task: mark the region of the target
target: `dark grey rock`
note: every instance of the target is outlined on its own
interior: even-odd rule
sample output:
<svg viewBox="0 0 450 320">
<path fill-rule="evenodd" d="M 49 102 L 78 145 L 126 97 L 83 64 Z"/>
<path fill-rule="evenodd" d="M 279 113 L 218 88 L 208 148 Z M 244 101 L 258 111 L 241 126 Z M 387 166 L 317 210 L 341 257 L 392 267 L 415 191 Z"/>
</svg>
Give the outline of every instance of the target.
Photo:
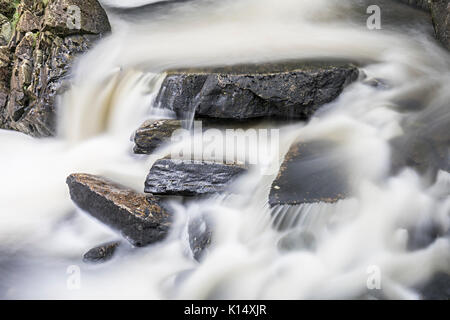
<svg viewBox="0 0 450 320">
<path fill-rule="evenodd" d="M 320 202 L 333 203 L 348 197 L 350 193 L 348 181 L 349 174 L 347 166 L 348 161 L 339 150 L 339 146 L 332 142 L 326 141 L 315 141 L 306 143 L 294 143 L 288 152 L 281 166 L 277 177 L 273 182 L 269 196 L 269 203 L 271 206 L 280 205 L 296 205 L 304 203 L 313 203 Z"/>
<path fill-rule="evenodd" d="M 83 261 L 87 263 L 102 263 L 107 261 L 113 258 L 113 256 L 116 251 L 116 250 L 120 245 L 120 241 L 112 241 L 114 242 L 109 242 L 101 245 L 90 250 L 86 253 L 85 253 L 83 257 Z"/>
<path fill-rule="evenodd" d="M 155 150 L 160 147 L 171 139 L 173 133 L 177 130 L 182 128 L 182 121 L 178 120 L 149 120 L 144 122 L 136 132 L 135 131 L 134 138 L 135 145 L 134 148 L 134 153 L 139 154 L 151 154 Z"/>
<path fill-rule="evenodd" d="M 242 120 L 243 119 L 263 117 L 295 118 L 307 119 L 322 105 L 332 101 L 338 97 L 346 85 L 357 79 L 359 70 L 351 64 L 339 63 L 317 63 L 275 65 L 247 66 L 235 66 L 230 68 L 195 70 L 169 71 L 155 102 L 162 107 L 172 110 L 181 118 L 194 112 L 197 117 L 205 117 Z"/>
<path fill-rule="evenodd" d="M 77 206 L 84 210 L 97 219 L 112 228 L 118 231 L 135 246 L 144 246 L 165 239 L 171 224 L 171 215 L 161 205 L 160 200 L 152 195 L 144 195 L 100 177 L 86 174 L 72 174 L 67 179 L 71 197 Z"/>
<path fill-rule="evenodd" d="M 157 195 L 168 195 L 191 196 L 223 192 L 233 180 L 247 171 L 245 167 L 237 165 L 230 165 L 218 163 L 193 160 L 163 159 L 159 159 L 152 167 L 147 177 L 145 184 L 145 192 Z"/>
<path fill-rule="evenodd" d="M 431 12 L 433 21 L 434 29 L 435 27 L 436 36 L 442 43 L 446 48 L 450 50 L 450 0 L 431 0 Z"/>
<path fill-rule="evenodd" d="M 317 246 L 316 240 L 313 234 L 302 230 L 293 230 L 281 238 L 278 243 L 278 247 L 280 250 L 289 252 L 292 251 L 298 251 L 302 250 L 309 251 L 315 251 Z"/>
<path fill-rule="evenodd" d="M 211 222 L 206 217 L 202 216 L 200 217 L 196 217 L 189 222 L 188 227 L 189 242 L 194 258 L 199 262 L 206 253 L 211 243 L 212 239 L 212 233 Z"/>
</svg>

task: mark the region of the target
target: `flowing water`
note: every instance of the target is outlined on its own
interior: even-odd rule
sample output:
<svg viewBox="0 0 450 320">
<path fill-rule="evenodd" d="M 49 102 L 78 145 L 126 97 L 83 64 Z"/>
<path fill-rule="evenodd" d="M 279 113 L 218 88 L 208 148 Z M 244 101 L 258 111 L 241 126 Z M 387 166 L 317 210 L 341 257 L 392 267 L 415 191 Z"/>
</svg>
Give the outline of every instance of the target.
<svg viewBox="0 0 450 320">
<path fill-rule="evenodd" d="M 393 138 L 438 137 L 448 153 L 450 114 L 450 55 L 434 41 L 426 14 L 382 0 L 383 30 L 367 30 L 367 1 L 317 0 L 223 0 L 219 1 L 188 1 L 148 10 L 112 10 L 113 33 L 80 59 L 73 71 L 73 88 L 59 99 L 59 132 L 56 138 L 36 140 L 16 132 L 0 130 L 0 254 L 0 298 L 58 298 L 245 299 L 420 298 L 417 288 L 439 273 L 450 273 L 450 175 L 445 171 L 426 173 L 405 168 L 391 173 L 392 150 L 390 142 Z M 141 249 L 123 246 L 113 260 L 101 265 L 88 265 L 81 262 L 82 253 L 103 242 L 116 239 L 118 235 L 76 208 L 70 200 L 65 180 L 71 172 L 100 174 L 142 192 L 146 174 L 154 161 L 168 153 L 170 146 L 151 156 L 133 156 L 130 138 L 134 130 L 148 117 L 162 117 L 152 104 L 167 69 L 307 59 L 349 59 L 358 63 L 368 79 L 382 79 L 385 88 L 368 86 L 362 79 L 348 87 L 336 101 L 323 107 L 310 122 L 285 125 L 280 132 L 279 161 L 294 141 L 333 140 L 341 146 L 336 152 L 351 170 L 350 181 L 354 196 L 334 204 L 321 203 L 270 208 L 267 203 L 269 189 L 276 174 L 261 176 L 256 169 L 234 183 L 234 194 L 183 203 L 174 200 L 171 204 L 176 216 L 176 222 L 170 235 L 164 242 Z M 186 238 L 186 223 L 199 215 L 207 217 L 214 227 L 213 244 L 200 264 L 193 259 Z M 412 248 L 409 241 L 431 225 L 439 230 L 437 240 Z M 81 286 L 76 291 L 67 286 L 71 265 L 81 268 Z M 368 290 L 367 282 L 374 269 L 380 272 L 382 291 Z M 133 1 L 130 6 L 147 4 L 155 1 Z M 119 1 L 104 0 L 108 6 L 119 5 Z"/>
</svg>

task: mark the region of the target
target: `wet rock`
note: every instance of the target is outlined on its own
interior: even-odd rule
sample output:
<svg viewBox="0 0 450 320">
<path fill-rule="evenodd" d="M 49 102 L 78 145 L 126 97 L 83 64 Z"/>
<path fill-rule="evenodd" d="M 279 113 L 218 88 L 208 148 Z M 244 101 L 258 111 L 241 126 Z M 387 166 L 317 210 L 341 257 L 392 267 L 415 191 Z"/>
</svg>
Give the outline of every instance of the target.
<svg viewBox="0 0 450 320">
<path fill-rule="evenodd" d="M 100 263 L 105 262 L 113 258 L 113 256 L 116 251 L 116 249 L 121 245 L 120 241 L 112 241 L 114 242 L 109 242 L 101 245 L 90 250 L 86 253 L 85 253 L 83 257 L 83 261 L 87 263 Z"/>
<path fill-rule="evenodd" d="M 310 251 L 315 251 L 317 246 L 315 238 L 313 234 L 302 230 L 293 230 L 281 238 L 278 243 L 278 248 L 283 251 L 288 251 L 286 252 L 303 250 Z"/>
<path fill-rule="evenodd" d="M 450 0 L 431 0 L 431 12 L 433 21 L 434 29 L 435 27 L 436 36 L 442 43 L 446 48 L 450 50 Z"/>
<path fill-rule="evenodd" d="M 75 34 L 104 34 L 111 31 L 111 27 L 107 15 L 97 0 L 50 0 L 46 8 L 43 24 L 44 24 L 44 30 L 48 30 L 59 36 L 65 36 Z M 76 15 L 80 15 L 78 20 Z"/>
<path fill-rule="evenodd" d="M 279 174 L 273 182 L 269 196 L 269 203 L 271 206 L 288 204 L 291 205 L 296 205 L 304 203 L 313 203 L 320 202 L 333 203 L 348 197 L 350 192 L 348 181 L 349 173 L 347 166 L 348 162 L 339 150 L 339 146 L 332 142 L 328 141 L 316 141 L 305 143 L 294 143 L 288 152 L 280 168 Z"/>
<path fill-rule="evenodd" d="M 247 171 L 245 167 L 238 165 L 229 165 L 220 163 L 208 162 L 193 160 L 165 159 L 159 159 L 152 167 L 146 179 L 145 186 L 145 192 L 157 195 L 169 195 L 192 196 L 223 192 L 235 179 Z"/>
<path fill-rule="evenodd" d="M 212 235 L 211 223 L 206 217 L 202 216 L 200 217 L 196 217 L 190 221 L 189 220 L 188 229 L 189 243 L 195 260 L 200 261 L 206 253 L 208 248 L 211 245 Z"/>
<path fill-rule="evenodd" d="M 182 128 L 182 121 L 178 120 L 149 120 L 144 122 L 136 132 L 134 136 L 135 147 L 134 148 L 134 153 L 139 154 L 151 154 L 155 150 L 160 147 L 171 139 L 173 133 L 177 130 Z"/>
<path fill-rule="evenodd" d="M 390 142 L 392 150 L 392 171 L 395 173 L 404 168 L 409 167 L 414 169 L 421 174 L 428 174 L 431 179 L 430 183 L 435 179 L 439 170 L 450 171 L 450 159 L 449 155 L 448 144 L 442 142 L 416 135 L 404 135 L 404 136 L 393 138 Z"/>
<path fill-rule="evenodd" d="M 103 223 L 118 231 L 135 246 L 144 246 L 161 240 L 165 238 L 171 224 L 171 216 L 161 205 L 160 200 L 152 195 L 146 195 L 138 193 L 101 177 L 85 174 L 72 174 L 67 179 L 71 197 L 75 204 Z"/>
<path fill-rule="evenodd" d="M 240 66 L 218 69 L 192 70 L 173 71 L 169 72 L 156 99 L 156 103 L 163 107 L 171 110 L 181 117 L 186 114 L 191 114 L 195 111 L 196 117 L 204 117 L 239 120 L 243 119 L 263 117 L 296 118 L 307 119 L 322 105 L 332 101 L 338 97 L 346 85 L 357 79 L 359 70 L 353 65 L 342 63 L 312 63 L 252 66 Z"/>
</svg>

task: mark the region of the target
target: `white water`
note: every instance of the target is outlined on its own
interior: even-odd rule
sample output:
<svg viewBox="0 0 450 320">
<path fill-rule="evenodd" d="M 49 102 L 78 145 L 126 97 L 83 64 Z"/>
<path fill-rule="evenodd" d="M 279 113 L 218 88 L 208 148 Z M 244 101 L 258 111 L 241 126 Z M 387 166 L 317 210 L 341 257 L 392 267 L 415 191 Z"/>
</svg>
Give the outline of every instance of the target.
<svg viewBox="0 0 450 320">
<path fill-rule="evenodd" d="M 368 266 L 379 266 L 384 298 L 420 298 L 413 288 L 425 282 L 436 272 L 450 272 L 450 246 L 448 238 L 439 239 L 425 249 L 413 251 L 407 249 L 408 230 L 432 222 L 448 233 L 450 225 L 450 176 L 442 171 L 433 185 L 409 168 L 392 177 L 388 174 L 390 154 L 388 139 L 406 134 L 404 123 L 421 120 L 430 136 L 449 125 L 450 60 L 448 54 L 423 33 L 409 34 L 403 30 L 368 31 L 365 27 L 365 20 L 349 19 L 351 8 L 358 8 L 353 1 L 318 0 L 310 1 L 230 0 L 208 5 L 211 1 L 189 2 L 153 19 L 116 24 L 112 35 L 83 57 L 74 70 L 75 78 L 72 90 L 61 98 L 59 138 L 38 140 L 14 132 L 0 131 L 1 156 L 0 161 L 0 252 L 0 295 L 4 298 L 186 298 L 190 299 L 227 298 L 274 299 L 355 298 L 378 294 L 367 291 Z M 132 156 L 130 135 L 147 117 L 162 78 L 159 73 L 168 68 L 216 65 L 320 57 L 345 58 L 363 62 L 367 76 L 384 79 L 391 88 L 381 91 L 358 82 L 350 86 L 337 101 L 327 106 L 309 123 L 282 128 L 280 157 L 284 156 L 293 140 L 333 139 L 345 147 L 340 151 L 352 170 L 351 183 L 356 196 L 335 205 L 319 204 L 271 211 L 266 204 L 268 191 L 275 176 L 260 176 L 256 171 L 236 182 L 237 196 L 199 201 L 187 205 L 173 204 L 177 214 L 177 223 L 170 237 L 163 243 L 143 249 L 122 251 L 110 262 L 97 266 L 83 265 L 80 256 L 90 248 L 118 236 L 76 209 L 69 199 L 65 179 L 69 173 L 80 172 L 100 174 L 142 191 L 145 177 L 152 162 L 168 150 L 147 158 Z M 214 241 L 205 260 L 198 264 L 191 258 L 185 238 L 185 221 L 199 214 L 207 215 L 214 223 Z M 300 216 L 293 227 L 313 233 L 316 240 L 316 251 L 299 250 L 287 252 L 277 246 L 286 232 L 272 227 L 272 219 L 292 219 L 292 214 Z M 69 265 L 79 265 L 82 269 L 81 290 L 68 291 L 66 270 Z M 416 98 L 422 105 L 420 112 L 401 111 L 397 102 L 405 98 Z M 431 98 L 420 92 L 432 92 Z M 364 17 L 364 6 L 358 13 Z"/>
</svg>

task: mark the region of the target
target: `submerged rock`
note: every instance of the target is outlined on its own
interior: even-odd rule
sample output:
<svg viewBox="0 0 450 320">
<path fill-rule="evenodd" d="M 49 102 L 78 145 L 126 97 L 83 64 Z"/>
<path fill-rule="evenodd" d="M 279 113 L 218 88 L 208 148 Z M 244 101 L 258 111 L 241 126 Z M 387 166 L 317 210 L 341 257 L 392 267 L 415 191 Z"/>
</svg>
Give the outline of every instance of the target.
<svg viewBox="0 0 450 320">
<path fill-rule="evenodd" d="M 211 222 L 207 218 L 203 216 L 199 216 L 189 221 L 188 228 L 189 243 L 195 260 L 200 261 L 205 254 L 206 254 L 207 250 L 211 243 L 212 239 L 212 235 Z"/>
<path fill-rule="evenodd" d="M 67 179 L 71 197 L 76 205 L 91 215 L 112 228 L 117 230 L 135 246 L 144 246 L 164 239 L 167 234 L 171 224 L 171 216 L 161 205 L 160 200 L 152 195 L 144 195 L 110 181 L 101 177 L 87 174 L 72 174 Z"/>
<path fill-rule="evenodd" d="M 450 275 L 443 273 L 438 273 L 425 285 L 419 288 L 419 292 L 423 300 L 450 300 Z"/>
<path fill-rule="evenodd" d="M 134 153 L 139 154 L 150 154 L 165 143 L 169 142 L 171 138 L 173 133 L 177 130 L 182 128 L 182 121 L 178 120 L 166 119 L 168 120 L 149 120 L 144 122 L 134 134 L 134 140 L 135 144 L 134 149 Z"/>
<path fill-rule="evenodd" d="M 226 119 L 242 119 L 264 117 L 295 118 L 307 119 L 322 105 L 332 101 L 338 97 L 346 85 L 356 80 L 358 76 L 358 69 L 351 64 L 339 63 L 319 63 L 315 63 L 251 66 L 235 66 L 230 68 L 214 69 L 173 71 L 169 72 L 156 99 L 156 103 L 162 107 L 173 111 L 180 116 L 194 112 L 196 116 Z"/>
<path fill-rule="evenodd" d="M 339 200 L 347 198 L 350 192 L 348 182 L 348 172 L 346 160 L 340 156 L 338 150 L 339 146 L 332 142 L 326 141 L 316 141 L 307 143 L 294 143 L 288 152 L 280 168 L 279 174 L 273 182 L 269 196 L 269 203 L 271 206 L 288 204 L 292 205 L 321 202 L 333 203 Z"/>
<path fill-rule="evenodd" d="M 121 245 L 120 241 L 112 241 L 114 242 L 109 242 L 101 245 L 90 250 L 86 253 L 85 253 L 83 257 L 83 261 L 87 263 L 100 263 L 105 262 L 111 259 L 116 251 L 116 249 Z"/>
<path fill-rule="evenodd" d="M 450 50 L 450 0 L 432 0 L 430 5 L 434 28 L 435 28 L 436 36 L 443 44 L 446 48 Z"/>
<path fill-rule="evenodd" d="M 229 165 L 220 163 L 208 162 L 193 160 L 165 159 L 159 159 L 152 167 L 146 179 L 145 186 L 145 192 L 157 195 L 169 195 L 192 196 L 223 192 L 235 179 L 247 171 L 245 167 L 238 165 Z"/>
</svg>

